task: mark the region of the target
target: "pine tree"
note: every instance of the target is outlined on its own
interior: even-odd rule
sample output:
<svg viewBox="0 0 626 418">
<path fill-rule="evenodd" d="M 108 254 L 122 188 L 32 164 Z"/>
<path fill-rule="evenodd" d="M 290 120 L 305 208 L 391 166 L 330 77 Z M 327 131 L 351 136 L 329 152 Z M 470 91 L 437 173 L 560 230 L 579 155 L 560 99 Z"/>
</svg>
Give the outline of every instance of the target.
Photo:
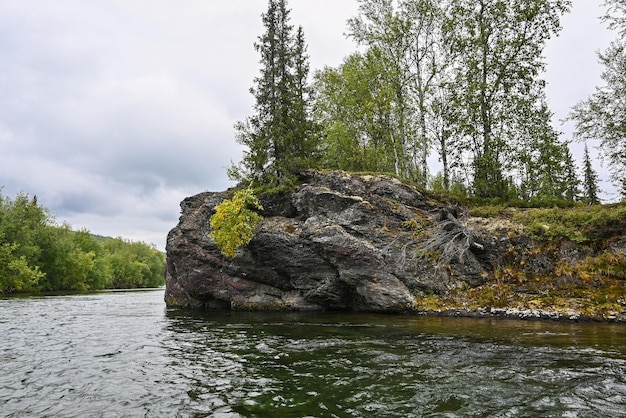
<svg viewBox="0 0 626 418">
<path fill-rule="evenodd" d="M 592 166 L 591 160 L 589 155 L 587 143 L 585 145 L 584 153 L 583 170 L 584 201 L 591 205 L 598 204 L 599 202 L 598 193 L 599 195 L 598 180 L 598 176 Z"/>
<path fill-rule="evenodd" d="M 540 94 L 535 100 L 538 104 L 530 112 L 522 113 L 526 106 L 525 102 L 519 111 L 526 118 L 517 127 L 516 141 L 513 145 L 514 152 L 510 159 L 514 165 L 518 165 L 519 189 L 520 198 L 528 200 L 539 200 L 548 201 L 556 199 L 561 200 L 574 201 L 578 193 L 579 180 L 576 175 L 576 168 L 567 142 L 562 142 L 559 138 L 560 134 L 551 124 L 553 113 L 549 110 L 544 95 Z"/>
<path fill-rule="evenodd" d="M 309 68 L 303 31 L 301 26 L 294 35 L 294 28 L 290 23 L 290 10 L 287 9 L 286 0 L 270 0 L 267 11 L 262 16 L 265 31 L 254 45 L 260 56 L 261 71 L 250 91 L 255 98 L 254 115 L 235 125 L 237 141 L 248 148 L 244 155 L 243 166 L 249 180 L 274 183 L 279 183 L 291 174 L 308 164 L 315 150 L 315 130 L 310 115 L 311 92 L 307 83 Z"/>
</svg>

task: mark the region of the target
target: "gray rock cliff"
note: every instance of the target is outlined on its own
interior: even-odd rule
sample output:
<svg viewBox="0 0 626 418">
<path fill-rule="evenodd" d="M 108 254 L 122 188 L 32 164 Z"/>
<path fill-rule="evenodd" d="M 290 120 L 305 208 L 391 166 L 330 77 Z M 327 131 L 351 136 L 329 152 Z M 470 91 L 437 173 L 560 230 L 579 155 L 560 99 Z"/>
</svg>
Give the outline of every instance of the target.
<svg viewBox="0 0 626 418">
<path fill-rule="evenodd" d="M 462 211 L 433 200 L 415 188 L 390 177 L 379 175 L 355 175 L 339 172 L 308 171 L 302 174 L 302 184 L 290 193 L 261 197 L 263 220 L 249 245 L 239 250 L 236 258 L 230 259 L 223 256 L 210 237 L 210 219 L 216 205 L 229 197 L 228 192 L 206 192 L 185 199 L 181 204 L 182 212 L 179 223 L 167 236 L 166 303 L 170 306 L 197 309 L 227 308 L 234 309 L 320 310 L 344 310 L 382 312 L 403 312 L 412 310 L 416 296 L 443 293 L 458 286 L 478 286 L 492 274 L 494 259 L 498 253 L 494 238 L 467 229 L 456 219 L 462 217 Z"/>
</svg>

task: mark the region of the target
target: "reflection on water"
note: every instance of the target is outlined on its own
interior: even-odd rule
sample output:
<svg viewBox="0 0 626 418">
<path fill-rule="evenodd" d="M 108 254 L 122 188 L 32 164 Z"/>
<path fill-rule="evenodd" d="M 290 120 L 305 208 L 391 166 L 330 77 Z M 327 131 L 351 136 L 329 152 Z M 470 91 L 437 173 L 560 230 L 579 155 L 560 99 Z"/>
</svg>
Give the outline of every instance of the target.
<svg viewBox="0 0 626 418">
<path fill-rule="evenodd" d="M 17 417 L 48 416 L 109 416 L 322 417 L 486 417 L 569 416 L 592 417 L 626 416 L 626 325 L 560 323 L 348 314 L 205 313 L 165 310 L 162 291 L 154 291 L 0 300 L 0 411 L 2 416 Z"/>
</svg>

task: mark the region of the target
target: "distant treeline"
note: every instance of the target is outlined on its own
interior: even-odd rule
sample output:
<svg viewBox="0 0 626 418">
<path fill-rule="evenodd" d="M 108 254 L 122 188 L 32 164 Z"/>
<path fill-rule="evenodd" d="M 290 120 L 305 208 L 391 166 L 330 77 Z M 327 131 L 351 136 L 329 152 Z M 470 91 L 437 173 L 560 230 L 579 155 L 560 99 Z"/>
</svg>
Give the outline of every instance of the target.
<svg viewBox="0 0 626 418">
<path fill-rule="evenodd" d="M 30 292 L 66 290 L 89 290 L 157 287 L 164 284 L 165 255 L 152 246 L 141 242 L 134 242 L 120 238 L 108 238 L 92 235 L 86 230 L 75 231 L 67 224 L 57 224 L 47 208 L 38 205 L 36 196 L 32 198 L 22 193 L 11 199 L 0 194 L 0 293 Z"/>
</svg>

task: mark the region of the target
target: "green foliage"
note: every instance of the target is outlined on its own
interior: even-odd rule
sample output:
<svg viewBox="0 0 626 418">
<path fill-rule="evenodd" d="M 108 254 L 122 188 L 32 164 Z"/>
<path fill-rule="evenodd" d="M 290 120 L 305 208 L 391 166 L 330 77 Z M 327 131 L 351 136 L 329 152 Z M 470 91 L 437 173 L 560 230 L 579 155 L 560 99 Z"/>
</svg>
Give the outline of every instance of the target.
<svg viewBox="0 0 626 418">
<path fill-rule="evenodd" d="M 618 30 L 621 37 L 626 36 L 626 0 L 605 0 L 602 5 L 607 7 L 607 11 L 605 15 L 601 18 L 604 22 L 608 22 L 608 28 L 614 30 Z"/>
<path fill-rule="evenodd" d="M 478 305 L 482 307 L 486 306 L 495 307 L 503 307 L 508 306 L 511 292 L 507 286 L 500 283 L 496 283 L 491 285 L 482 287 L 472 291 L 474 299 Z"/>
<path fill-rule="evenodd" d="M 40 281 L 45 277 L 45 272 L 41 271 L 38 262 L 41 251 L 38 241 L 39 233 L 46 228 L 50 218 L 46 210 L 38 205 L 36 197 L 30 198 L 25 193 L 21 193 L 13 200 L 0 194 L 0 293 L 24 291 L 31 291 L 37 289 Z"/>
<path fill-rule="evenodd" d="M 583 201 L 591 205 L 600 203 L 599 198 L 598 176 L 596 172 L 593 168 L 589 154 L 587 144 L 585 144 L 584 154 L 583 169 L 583 186 L 584 190 Z"/>
<path fill-rule="evenodd" d="M 589 257 L 584 264 L 578 267 L 583 270 L 606 276 L 616 277 L 622 280 L 626 280 L 626 254 L 605 251 L 596 257 Z"/>
<path fill-rule="evenodd" d="M 412 180 L 423 186 L 426 184 L 428 169 L 427 161 L 432 141 L 430 133 L 436 131 L 442 125 L 437 118 L 441 107 L 433 104 L 438 92 L 444 65 L 440 61 L 441 55 L 437 55 L 437 46 L 441 45 L 440 10 L 434 0 L 400 1 L 397 8 L 392 0 L 364 0 L 359 2 L 359 15 L 348 21 L 349 35 L 358 43 L 362 52 L 351 54 L 338 69 L 327 68 L 316 74 L 317 100 L 314 112 L 324 129 L 323 162 L 325 167 L 356 171 L 392 172 L 398 177 Z"/>
<path fill-rule="evenodd" d="M 394 120 L 395 96 L 392 86 L 387 82 L 381 55 L 377 50 L 371 50 L 364 54 L 353 54 L 346 58 L 342 66 L 337 70 L 328 68 L 316 74 L 316 84 L 318 95 L 316 106 L 316 115 L 324 130 L 323 156 L 322 165 L 327 168 L 355 171 L 392 172 L 401 177 L 405 177 L 399 167 L 405 164 L 409 157 L 403 153 L 395 140 L 398 128 L 390 123 Z"/>
<path fill-rule="evenodd" d="M 469 215 L 473 217 L 490 218 L 500 218 L 504 216 L 506 209 L 507 211 L 507 206 L 503 205 L 480 205 L 482 206 L 477 206 L 470 209 Z"/>
<path fill-rule="evenodd" d="M 37 288 L 38 283 L 41 278 L 45 276 L 37 266 L 31 267 L 24 256 L 16 256 L 19 245 L 16 243 L 11 244 L 5 243 L 0 245 L 0 293 L 6 293 L 25 291 L 31 291 Z"/>
<path fill-rule="evenodd" d="M 554 208 L 550 209 L 531 209 L 517 212 L 513 217 L 513 221 L 524 225 L 531 237 L 543 241 L 566 238 L 576 242 L 590 242 L 608 239 L 622 234 L 626 227 L 626 205 L 589 206 L 575 207 L 567 209 Z"/>
<path fill-rule="evenodd" d="M 452 199 L 463 201 L 467 199 L 469 195 L 469 191 L 462 181 L 456 178 L 450 179 L 446 177 L 445 172 L 440 172 L 431 178 L 429 184 L 430 190 L 438 197 L 443 200 L 447 200 L 447 198 L 454 198 Z"/>
<path fill-rule="evenodd" d="M 40 231 L 39 240 L 41 252 L 38 263 L 46 274 L 46 278 L 40 284 L 41 290 L 88 290 L 85 281 L 86 276 L 93 268 L 95 253 L 83 250 L 74 239 L 74 233 L 68 225 L 58 226 L 48 226 Z"/>
<path fill-rule="evenodd" d="M 533 118 L 525 129 L 527 133 L 526 138 L 519 146 L 516 158 L 519 162 L 520 171 L 519 175 L 520 179 L 517 194 L 518 198 L 529 201 L 536 200 L 544 201 L 555 200 L 565 200 L 574 201 L 579 195 L 579 182 L 576 172 L 576 167 L 569 148 L 569 144 L 559 141 L 558 134 L 550 124 L 552 114 L 544 104 L 541 109 L 533 115 L 529 115 L 528 118 Z"/>
<path fill-rule="evenodd" d="M 603 18 L 611 28 L 620 30 L 618 38 L 611 43 L 607 50 L 598 54 L 599 61 L 604 67 L 604 71 L 601 76 L 603 82 L 589 98 L 576 104 L 568 117 L 576 123 L 575 139 L 584 140 L 599 140 L 600 157 L 608 163 L 614 185 L 617 185 L 622 197 L 626 198 L 626 114 L 624 107 L 626 100 L 626 6 L 622 0 L 608 0 L 603 4 L 608 6 L 608 12 Z"/>
<path fill-rule="evenodd" d="M 38 205 L 36 197 L 30 198 L 24 194 L 20 194 L 13 200 L 0 194 L 0 293 L 70 290 L 93 290 L 111 288 L 157 287 L 164 284 L 165 255 L 147 244 L 102 237 L 96 237 L 84 230 L 74 232 L 68 224 L 56 225 L 46 209 Z"/>
<path fill-rule="evenodd" d="M 578 206 L 575 202 L 558 197 L 539 197 L 528 200 L 512 199 L 508 200 L 504 199 L 481 199 L 471 198 L 464 201 L 470 207 L 469 212 L 470 216 L 487 218 L 510 217 L 521 210 L 533 208 L 537 209 L 570 208 Z"/>
<path fill-rule="evenodd" d="M 317 148 L 317 129 L 310 116 L 312 91 L 307 83 L 309 68 L 303 31 L 301 27 L 294 32 L 294 28 L 290 23 L 290 10 L 287 9 L 286 0 L 270 0 L 267 12 L 262 15 L 265 32 L 259 37 L 255 47 L 261 57 L 260 62 L 262 67 L 251 91 L 255 99 L 255 113 L 247 119 L 236 124 L 237 141 L 246 147 L 242 168 L 229 168 L 229 176 L 234 177 L 245 178 L 250 181 L 279 184 L 285 177 L 311 165 L 315 159 Z"/>
<path fill-rule="evenodd" d="M 345 97 L 345 93 L 355 96 L 359 94 L 367 94 L 371 97 L 376 94 L 374 89 L 366 86 L 368 82 L 377 78 L 368 76 L 360 69 L 362 60 L 359 55 L 352 55 L 346 59 L 343 66 L 338 70 L 327 68 L 322 72 L 316 73 L 316 83 L 319 93 L 316 105 L 316 113 L 324 129 L 325 137 L 323 166 L 328 168 L 351 171 L 374 170 L 378 168 L 371 165 L 367 129 L 367 125 L 361 121 L 368 117 L 363 114 L 369 109 L 373 109 L 372 99 L 367 103 L 368 98 Z M 360 74 L 356 74 L 357 69 L 361 70 Z"/>
<path fill-rule="evenodd" d="M 265 183 L 259 183 L 252 187 L 252 193 L 259 196 L 263 195 L 268 196 L 272 196 L 279 195 L 290 192 L 297 188 L 301 181 L 294 175 L 288 175 L 283 178 L 281 182 L 277 184 L 264 182 Z"/>
<path fill-rule="evenodd" d="M 316 74 L 314 89 L 306 83 L 309 70 L 303 31 L 292 26 L 286 0 L 269 0 L 267 12 L 263 14 L 264 32 L 254 45 L 260 55 L 261 70 L 251 91 L 255 99 L 254 115 L 236 124 L 237 140 L 247 148 L 242 163 L 228 168 L 229 177 L 242 183 L 281 185 L 303 168 L 316 167 L 354 171 L 387 172 L 425 187 L 429 182 L 437 193 L 451 193 L 456 196 L 532 201 L 575 201 L 579 195 L 577 174 L 568 144 L 561 141 L 551 122 L 552 116 L 545 97 L 545 82 L 539 78 L 545 68 L 543 53 L 546 42 L 560 31 L 560 18 L 571 6 L 571 0 L 478 0 L 452 0 L 445 2 L 430 0 L 359 0 L 359 14 L 348 21 L 348 35 L 359 44 L 359 51 L 348 56 L 338 68 L 326 68 Z M 435 148 L 443 167 L 441 176 L 430 181 L 428 159 Z"/>
<path fill-rule="evenodd" d="M 2 233 L 2 242 L 9 243 L 17 243 L 18 247 L 15 251 L 17 256 L 24 256 L 27 260 L 32 261 L 36 260 L 40 253 L 40 247 L 38 241 L 41 232 L 53 221 L 45 208 L 38 205 L 36 195 L 32 198 L 23 193 L 19 193 L 13 200 L 0 194 L 0 230 Z"/>
<path fill-rule="evenodd" d="M 443 168 L 441 178 L 432 184 L 440 190 L 451 191 L 452 184 L 461 187 L 453 193 L 470 191 L 480 198 L 521 199 L 541 199 L 555 197 L 574 201 L 578 180 L 568 144 L 559 141 L 559 133 L 552 127 L 551 116 L 545 97 L 545 82 L 539 78 L 545 66 L 542 52 L 547 40 L 560 30 L 560 16 L 569 10 L 570 0 L 509 1 L 491 0 L 453 0 L 446 2 L 427 0 L 359 0 L 359 14 L 348 21 L 349 35 L 362 47 L 361 52 L 350 55 L 339 68 L 327 68 L 316 74 L 315 116 L 324 129 L 322 166 L 352 171 L 387 171 L 425 186 L 428 182 L 428 157 L 432 149 L 437 149 Z"/>
<path fill-rule="evenodd" d="M 418 296 L 414 299 L 413 304 L 413 308 L 418 311 L 432 311 L 436 312 L 441 311 L 446 309 L 445 303 L 440 296 L 435 294 L 424 296 Z"/>
<path fill-rule="evenodd" d="M 405 221 L 402 223 L 402 227 L 408 230 L 412 231 L 416 233 L 419 233 L 423 231 L 423 225 L 416 219 L 412 219 Z"/>
<path fill-rule="evenodd" d="M 142 243 L 127 241 L 120 238 L 106 240 L 103 244 L 106 263 L 109 266 L 107 270 L 110 275 L 110 287 L 115 288 L 142 288 L 157 287 L 163 284 L 163 280 L 165 259 L 164 254 L 153 248 Z"/>
<path fill-rule="evenodd" d="M 235 257 L 237 249 L 238 249 L 248 244 L 252 238 L 256 227 L 261 222 L 262 217 L 252 209 L 262 210 L 263 209 L 258 200 L 251 189 L 244 189 L 236 192 L 232 198 L 225 200 L 215 207 L 215 213 L 211 216 L 210 223 L 212 230 L 210 235 L 223 254 L 228 257 Z"/>
<path fill-rule="evenodd" d="M 554 147 L 544 148 L 543 144 L 552 144 L 556 135 L 549 122 L 550 113 L 546 111 L 544 92 L 545 84 L 539 77 L 545 66 L 542 51 L 548 39 L 560 30 L 559 17 L 569 10 L 570 2 L 566 0 L 541 0 L 537 1 L 515 0 L 508 1 L 490 0 L 452 0 L 448 17 L 444 23 L 446 43 L 455 57 L 450 82 L 450 99 L 455 109 L 455 118 L 451 121 L 453 134 L 449 140 L 458 161 L 469 160 L 474 192 L 478 197 L 509 197 L 511 190 L 510 176 L 521 167 L 519 158 L 527 154 L 539 154 L 556 151 Z M 536 178 L 542 173 L 537 166 L 530 174 Z"/>
</svg>

